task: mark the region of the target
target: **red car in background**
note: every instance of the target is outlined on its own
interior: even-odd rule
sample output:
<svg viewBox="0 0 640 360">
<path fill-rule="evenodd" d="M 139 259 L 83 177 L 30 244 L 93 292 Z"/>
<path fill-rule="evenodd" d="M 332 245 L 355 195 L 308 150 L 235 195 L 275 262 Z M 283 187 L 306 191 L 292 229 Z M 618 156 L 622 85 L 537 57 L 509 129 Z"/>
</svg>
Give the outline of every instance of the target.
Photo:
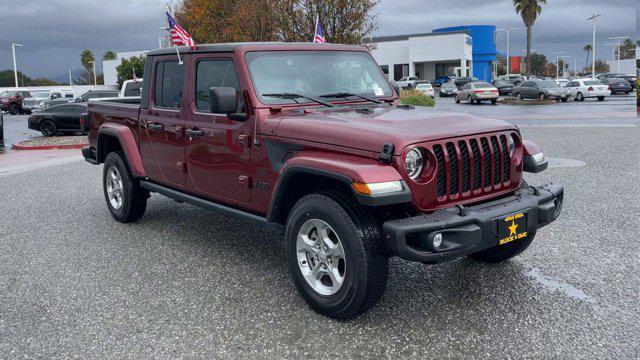
<svg viewBox="0 0 640 360">
<path fill-rule="evenodd" d="M 22 101 L 26 98 L 31 97 L 31 94 L 27 91 L 10 90 L 0 93 L 0 110 L 4 111 L 8 111 L 11 115 L 15 115 L 24 112 L 22 108 Z"/>
</svg>

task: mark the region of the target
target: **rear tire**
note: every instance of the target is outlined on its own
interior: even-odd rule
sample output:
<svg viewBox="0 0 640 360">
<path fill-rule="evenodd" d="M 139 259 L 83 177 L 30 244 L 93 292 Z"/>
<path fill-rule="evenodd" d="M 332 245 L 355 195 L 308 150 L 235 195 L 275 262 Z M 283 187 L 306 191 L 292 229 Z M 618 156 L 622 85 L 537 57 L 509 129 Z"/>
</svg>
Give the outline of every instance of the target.
<svg viewBox="0 0 640 360">
<path fill-rule="evenodd" d="M 568 101 L 568 98 L 561 98 L 561 100 L 564 104 L 565 103 Z"/>
<path fill-rule="evenodd" d="M 575 99 L 577 101 L 584 101 L 584 95 L 580 92 L 578 92 Z"/>
<path fill-rule="evenodd" d="M 599 96 L 597 97 L 598 101 L 604 101 L 605 99 L 605 97 L 603 96 Z"/>
<path fill-rule="evenodd" d="M 491 102 L 492 105 L 496 105 L 497 103 L 497 99 L 492 99 Z"/>
<path fill-rule="evenodd" d="M 460 102 L 460 100 L 456 94 L 455 99 L 455 103 L 459 104 Z"/>
<path fill-rule="evenodd" d="M 468 257 L 476 261 L 487 263 L 497 263 L 505 261 L 514 257 L 525 251 L 535 238 L 535 232 L 530 234 L 522 241 L 516 241 L 504 245 L 500 245 L 492 247 L 470 255 Z"/>
<path fill-rule="evenodd" d="M 521 94 L 520 93 L 516 93 L 516 100 L 518 101 L 522 101 L 523 99 Z"/>
<path fill-rule="evenodd" d="M 365 312 L 378 302 L 385 290 L 388 276 L 388 257 L 378 225 L 369 212 L 346 195 L 338 192 L 323 192 L 308 195 L 300 199 L 293 208 L 288 218 L 285 230 L 285 250 L 291 275 L 297 289 L 307 304 L 314 310 L 323 315 L 337 319 L 351 319 Z M 330 244 L 326 249 L 322 249 L 315 244 Z"/>
<path fill-rule="evenodd" d="M 43 135 L 47 137 L 55 136 L 57 133 L 57 128 L 54 122 L 50 120 L 45 120 L 40 123 L 40 130 Z"/>
<path fill-rule="evenodd" d="M 103 172 L 103 187 L 105 199 L 109 210 L 115 220 L 124 223 L 133 222 L 139 220 L 145 213 L 149 192 L 141 187 L 138 179 L 133 178 L 130 172 L 122 154 L 117 152 L 112 152 L 107 155 L 105 160 Z"/>
<path fill-rule="evenodd" d="M 16 104 L 14 103 L 10 105 L 8 109 L 10 115 L 17 115 L 20 111 L 20 107 Z"/>
<path fill-rule="evenodd" d="M 544 93 L 540 93 L 538 97 L 539 100 L 541 101 L 545 100 L 545 96 Z"/>
</svg>

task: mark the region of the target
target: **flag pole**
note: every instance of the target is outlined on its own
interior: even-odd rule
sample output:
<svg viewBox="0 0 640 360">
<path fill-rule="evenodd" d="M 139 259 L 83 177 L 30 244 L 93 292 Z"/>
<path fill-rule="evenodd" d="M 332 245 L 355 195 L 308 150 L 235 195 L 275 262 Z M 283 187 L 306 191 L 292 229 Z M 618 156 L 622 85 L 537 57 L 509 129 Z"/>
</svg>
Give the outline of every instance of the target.
<svg viewBox="0 0 640 360">
<path fill-rule="evenodd" d="M 319 19 L 319 14 L 317 14 L 316 17 L 315 27 L 314 32 L 314 36 L 312 40 L 312 43 L 315 43 L 315 41 L 317 34 Z"/>
<path fill-rule="evenodd" d="M 178 65 L 183 65 L 183 61 L 181 59 L 178 46 L 176 45 L 174 45 L 175 50 L 176 48 L 176 53 L 178 60 Z M 172 8 L 168 2 L 166 6 L 167 13 L 168 13 L 172 16 L 170 17 L 174 17 L 174 12 Z M 171 36 L 171 34 L 168 35 Z M 173 42 L 172 43 L 173 45 Z"/>
</svg>

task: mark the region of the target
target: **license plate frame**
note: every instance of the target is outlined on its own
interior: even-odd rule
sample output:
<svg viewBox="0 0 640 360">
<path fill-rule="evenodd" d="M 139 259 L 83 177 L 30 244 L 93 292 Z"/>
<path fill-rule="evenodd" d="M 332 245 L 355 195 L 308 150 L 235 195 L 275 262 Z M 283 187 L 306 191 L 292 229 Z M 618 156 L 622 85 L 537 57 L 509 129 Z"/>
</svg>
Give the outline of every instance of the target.
<svg viewBox="0 0 640 360">
<path fill-rule="evenodd" d="M 498 218 L 498 233 L 497 240 L 499 246 L 508 244 L 520 240 L 525 239 L 528 235 L 527 226 L 528 210 L 518 211 Z"/>
</svg>

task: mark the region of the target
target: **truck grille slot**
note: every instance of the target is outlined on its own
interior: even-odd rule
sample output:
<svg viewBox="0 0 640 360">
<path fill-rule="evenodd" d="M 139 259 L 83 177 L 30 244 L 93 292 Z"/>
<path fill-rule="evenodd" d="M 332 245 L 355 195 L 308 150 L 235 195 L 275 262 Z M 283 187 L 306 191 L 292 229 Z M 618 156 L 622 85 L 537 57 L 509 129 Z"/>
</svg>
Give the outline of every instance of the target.
<svg viewBox="0 0 640 360">
<path fill-rule="evenodd" d="M 433 148 L 437 163 L 437 193 L 438 197 L 445 196 L 446 192 L 446 185 L 445 162 L 443 150 L 441 145 L 435 145 Z"/>
<path fill-rule="evenodd" d="M 509 183 L 510 179 L 510 159 L 506 135 L 491 135 L 453 142 L 447 142 L 433 145 L 432 149 L 435 157 L 437 169 L 436 179 L 437 183 L 437 196 L 441 198 L 445 197 L 450 198 L 460 196 L 466 197 L 479 192 L 491 192 L 493 188 Z"/>
<path fill-rule="evenodd" d="M 454 144 L 450 142 L 446 144 L 447 153 L 449 160 L 449 164 L 450 170 L 449 168 L 450 180 L 450 194 L 458 194 L 458 180 L 459 182 L 458 175 L 459 177 L 458 170 L 458 158 Z"/>
<path fill-rule="evenodd" d="M 491 137 L 491 142 L 493 150 L 493 169 L 494 185 L 496 185 L 500 183 L 500 163 L 501 165 L 500 150 L 498 144 L 497 138 L 494 136 Z"/>
<path fill-rule="evenodd" d="M 462 192 L 465 193 L 470 191 L 470 178 L 471 176 L 470 171 L 470 167 L 469 160 L 470 162 L 469 154 L 466 143 L 467 142 L 461 141 L 458 142 L 458 147 L 460 151 L 461 159 L 461 164 L 462 172 L 461 176 L 462 188 Z"/>
</svg>

